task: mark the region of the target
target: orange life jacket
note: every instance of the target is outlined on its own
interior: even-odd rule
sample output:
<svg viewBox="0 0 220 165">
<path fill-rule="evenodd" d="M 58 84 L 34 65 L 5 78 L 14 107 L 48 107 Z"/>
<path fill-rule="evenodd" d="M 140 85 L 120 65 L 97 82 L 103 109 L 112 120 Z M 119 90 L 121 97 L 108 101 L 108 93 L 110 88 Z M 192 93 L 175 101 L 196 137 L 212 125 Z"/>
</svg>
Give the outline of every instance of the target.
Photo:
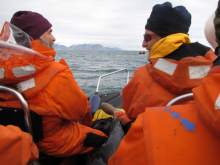
<svg viewBox="0 0 220 165">
<path fill-rule="evenodd" d="M 164 164 L 187 164 L 191 165 L 198 164 L 203 165 L 216 164 L 220 164 L 219 154 L 220 156 L 220 129 L 219 125 L 220 121 L 220 104 L 219 100 L 220 86 L 219 84 L 220 80 L 220 66 L 218 66 L 213 68 L 203 80 L 201 85 L 193 89 L 193 93 L 196 101 L 183 105 L 179 105 L 167 107 L 160 107 L 146 108 L 144 113 L 141 113 L 133 124 L 129 131 L 124 138 L 115 154 L 111 157 L 108 163 L 109 165 L 132 164 L 136 162 L 143 164 L 155 165 Z"/>
<path fill-rule="evenodd" d="M 183 58 L 180 60 L 176 60 L 165 58 L 161 58 L 151 59 L 151 63 L 150 63 L 145 66 L 139 67 L 134 73 L 129 83 L 125 87 L 122 92 L 123 107 L 125 111 L 128 118 L 134 121 L 138 115 L 144 111 L 146 107 L 159 106 L 164 106 L 173 98 L 179 95 L 191 92 L 192 88 L 193 88 L 201 84 L 202 79 L 208 72 L 213 65 L 212 63 L 216 57 L 216 56 L 212 50 L 209 50 L 204 56 L 188 57 Z"/>
<path fill-rule="evenodd" d="M 63 59 L 59 62 L 52 61 L 37 74 L 33 74 L 31 78 L 16 84 L 17 88 L 23 94 L 27 101 L 31 110 L 35 111 L 37 114 L 42 115 L 43 125 L 44 139 L 37 143 L 39 150 L 49 155 L 62 156 L 71 156 L 71 155 L 83 153 L 91 151 L 94 147 L 87 147 L 83 145 L 88 133 L 92 133 L 106 138 L 107 136 L 100 131 L 87 127 L 92 125 L 92 119 L 90 111 L 90 105 L 87 97 L 77 84 L 71 71 L 66 63 Z M 0 97 L 5 100 L 0 102 L 0 106 L 8 107 L 21 108 L 19 103 L 12 95 L 1 92 Z M 41 44 L 37 40 L 32 42 L 35 51 L 48 55 L 44 57 L 53 56 L 55 52 Z M 32 65 L 36 68 L 36 67 L 40 66 L 41 62 L 38 64 L 36 59 L 36 63 Z M 13 79 L 9 79 L 17 83 L 17 77 Z M 2 79 L 7 82 L 7 76 Z M 84 124 L 84 125 L 77 123 L 79 122 Z M 22 67 L 24 64 L 20 63 Z"/>
<path fill-rule="evenodd" d="M 5 165 L 26 165 L 32 162 L 38 158 L 39 154 L 39 152 L 36 145 L 33 143 L 32 136 L 29 134 L 21 131 L 20 128 L 10 125 L 5 127 L 0 125 L 0 139 L 1 143 L 0 150 L 0 164 Z"/>
</svg>

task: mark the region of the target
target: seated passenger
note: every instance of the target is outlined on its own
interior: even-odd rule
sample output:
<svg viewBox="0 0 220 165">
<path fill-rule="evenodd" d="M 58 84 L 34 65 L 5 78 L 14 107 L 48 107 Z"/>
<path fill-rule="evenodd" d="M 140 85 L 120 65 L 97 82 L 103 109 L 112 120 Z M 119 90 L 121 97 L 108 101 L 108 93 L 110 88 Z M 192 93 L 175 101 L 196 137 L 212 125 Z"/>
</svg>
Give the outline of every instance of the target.
<svg viewBox="0 0 220 165">
<path fill-rule="evenodd" d="M 203 165 L 220 164 L 220 158 L 219 160 L 220 150 L 220 83 L 220 56 L 214 62 L 214 66 L 203 80 L 200 86 L 193 88 L 194 101 L 191 101 L 184 105 L 178 105 L 167 107 L 147 107 L 144 112 L 139 115 L 127 134 L 122 141 L 117 151 L 109 160 L 108 165 L 124 165 L 143 164 L 147 165 L 172 164 Z M 220 29 L 219 23 L 220 15 L 220 0 L 218 3 L 218 8 L 215 20 L 216 33 L 218 44 L 220 46 L 220 35 L 218 33 Z M 212 45 L 215 49 L 215 38 L 212 38 Z M 214 30 L 210 29 L 208 30 L 212 31 Z"/>
<path fill-rule="evenodd" d="M 41 15 L 37 13 L 29 11 L 18 11 L 12 16 L 11 23 L 15 26 L 9 25 L 14 28 L 18 27 L 34 39 L 31 42 L 33 49 L 37 52 L 36 55 L 21 54 L 17 54 L 9 49 L 4 50 L 10 58 L 2 59 L 0 61 L 0 83 L 3 84 L 16 85 L 19 91 L 23 94 L 27 101 L 31 110 L 42 116 L 44 139 L 38 142 L 37 144 L 39 151 L 49 155 L 63 157 L 67 157 L 72 155 L 86 153 L 102 145 L 106 141 L 107 137 L 105 134 L 98 130 L 90 128 L 93 124 L 88 99 L 86 95 L 80 88 L 75 80 L 73 75 L 68 65 L 62 58 L 60 62 L 55 62 L 53 57 L 57 53 L 53 50 L 53 46 L 55 39 L 53 35 L 50 22 Z M 19 102 L 13 97 L 0 91 L 0 98 L 5 100 L 0 102 L 0 106 L 17 108 L 21 108 Z M 2 31 L 2 36 L 5 31 L 5 26 L 9 23 L 6 23 Z M 14 62 L 11 58 L 15 58 Z"/>
<path fill-rule="evenodd" d="M 123 107 L 127 116 L 125 121 L 134 121 L 139 114 L 145 111 L 145 107 L 161 106 L 165 106 L 170 100 L 179 95 L 190 93 L 193 88 L 201 84 L 202 79 L 208 72 L 211 68 L 216 57 L 212 49 L 197 42 L 191 43 L 188 33 L 191 22 L 191 15 L 184 6 L 179 6 L 173 7 L 169 1 L 164 3 L 155 5 L 152 10 L 151 14 L 146 23 L 144 38 L 142 45 L 144 47 L 149 51 L 149 63 L 146 65 L 138 68 L 134 73 L 130 81 L 122 91 L 122 97 Z M 111 107 L 103 104 L 102 106 L 106 112 L 105 107 Z M 118 116 L 124 116 L 123 113 L 118 113 Z"/>
<path fill-rule="evenodd" d="M 33 142 L 32 136 L 28 133 L 21 131 L 21 129 L 15 126 L 9 125 L 5 127 L 5 126 L 0 125 L 0 139 L 1 143 L 0 148 L 0 164 L 5 165 L 25 165 L 29 164 L 38 158 L 39 154 L 39 152 L 36 146 Z"/>
</svg>

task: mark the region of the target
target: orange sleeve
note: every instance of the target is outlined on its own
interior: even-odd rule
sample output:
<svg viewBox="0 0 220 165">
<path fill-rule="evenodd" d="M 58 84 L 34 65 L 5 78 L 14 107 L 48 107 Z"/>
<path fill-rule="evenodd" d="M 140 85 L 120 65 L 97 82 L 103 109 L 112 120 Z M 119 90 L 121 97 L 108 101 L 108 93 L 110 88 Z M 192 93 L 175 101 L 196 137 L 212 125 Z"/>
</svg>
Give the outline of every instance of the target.
<svg viewBox="0 0 220 165">
<path fill-rule="evenodd" d="M 1 164 L 14 165 L 26 165 L 31 162 L 32 162 L 38 158 L 39 154 L 38 150 L 36 146 L 33 142 L 32 137 L 30 134 L 23 132 L 18 127 L 10 125 L 5 127 L 5 126 L 0 125 L 0 143 L 1 141 L 0 150 L 0 160 Z"/>
<path fill-rule="evenodd" d="M 139 84 L 137 80 L 139 79 L 138 72 L 137 70 L 136 70 L 133 75 L 130 81 L 125 87 L 122 91 L 123 106 L 124 110 L 128 113 L 128 111 L 133 99 L 134 98 L 139 85 Z"/>
<path fill-rule="evenodd" d="M 74 149 L 70 155 L 77 154 L 87 153 L 87 152 L 91 151 L 95 148 L 97 148 L 101 147 L 101 146 L 107 139 L 109 137 L 102 132 L 98 130 L 82 125 L 83 124 L 74 123 L 74 133 L 72 134 L 79 136 L 73 136 L 74 140 L 71 140 L 72 144 L 70 142 L 70 146 L 68 147 L 67 145 L 65 149 L 65 150 L 69 150 L 67 149 L 70 147 L 70 150 L 74 145 Z M 82 134 L 82 138 L 81 136 Z"/>
<path fill-rule="evenodd" d="M 133 121 L 134 121 L 139 114 L 142 113 L 147 105 L 147 101 L 146 100 L 152 80 L 147 71 L 146 66 L 142 66 L 144 67 L 139 67 L 134 73 L 130 81 L 125 87 L 122 91 L 122 97 L 123 107 L 126 113 L 127 117 Z"/>
<path fill-rule="evenodd" d="M 56 76 L 54 76 L 47 86 L 45 88 L 45 97 L 47 97 L 48 106 L 53 113 L 63 119 L 64 119 L 77 122 L 83 120 L 86 115 L 86 114 L 90 108 L 90 106 L 88 103 L 88 99 L 86 95 L 80 88 L 74 78 L 69 68 L 66 71 L 58 73 Z"/>
<path fill-rule="evenodd" d="M 67 157 L 72 155 L 86 153 L 91 151 L 95 148 L 97 148 L 101 146 L 107 139 L 108 138 L 104 133 L 100 131 L 86 126 L 78 123 L 68 122 L 63 129 L 49 137 L 40 141 L 37 143 L 40 151 L 46 153 L 44 154 L 51 155 L 61 157 Z"/>
</svg>

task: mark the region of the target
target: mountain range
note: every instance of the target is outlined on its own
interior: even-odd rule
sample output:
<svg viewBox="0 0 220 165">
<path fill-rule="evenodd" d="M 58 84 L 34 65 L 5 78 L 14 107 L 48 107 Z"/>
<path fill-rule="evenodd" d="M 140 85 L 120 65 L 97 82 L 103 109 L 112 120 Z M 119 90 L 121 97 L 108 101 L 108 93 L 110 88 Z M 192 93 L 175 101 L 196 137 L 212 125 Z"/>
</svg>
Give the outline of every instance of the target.
<svg viewBox="0 0 220 165">
<path fill-rule="evenodd" d="M 64 45 L 55 44 L 54 46 L 53 46 L 55 50 L 110 50 L 119 51 L 123 50 L 117 47 L 105 47 L 100 44 L 84 44 L 72 45 L 68 47 Z"/>
</svg>

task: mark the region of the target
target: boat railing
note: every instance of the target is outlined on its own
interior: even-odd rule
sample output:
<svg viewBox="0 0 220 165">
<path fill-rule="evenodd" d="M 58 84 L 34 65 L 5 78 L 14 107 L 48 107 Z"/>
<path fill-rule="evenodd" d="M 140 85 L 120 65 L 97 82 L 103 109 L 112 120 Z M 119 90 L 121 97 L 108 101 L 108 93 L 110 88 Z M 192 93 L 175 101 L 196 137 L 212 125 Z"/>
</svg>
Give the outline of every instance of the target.
<svg viewBox="0 0 220 165">
<path fill-rule="evenodd" d="M 96 90 L 95 95 L 98 95 L 98 91 L 101 79 L 101 78 L 112 75 L 113 74 L 126 70 L 124 71 L 127 71 L 127 85 L 129 81 L 129 73 L 128 69 L 124 68 L 125 69 L 122 69 L 112 72 L 105 74 L 99 77 Z"/>
<path fill-rule="evenodd" d="M 21 93 L 16 90 L 12 88 L 0 85 L 0 91 L 3 91 L 11 93 L 11 94 L 17 98 L 21 105 L 24 111 L 24 116 L 26 131 L 27 132 L 31 134 L 33 136 L 32 124 L 31 121 L 30 110 L 27 102 L 24 98 Z"/>
<path fill-rule="evenodd" d="M 181 95 L 176 97 L 170 101 L 168 102 L 166 106 L 176 105 L 189 100 L 194 100 L 194 98 L 193 93 L 189 93 L 187 94 Z"/>
</svg>

